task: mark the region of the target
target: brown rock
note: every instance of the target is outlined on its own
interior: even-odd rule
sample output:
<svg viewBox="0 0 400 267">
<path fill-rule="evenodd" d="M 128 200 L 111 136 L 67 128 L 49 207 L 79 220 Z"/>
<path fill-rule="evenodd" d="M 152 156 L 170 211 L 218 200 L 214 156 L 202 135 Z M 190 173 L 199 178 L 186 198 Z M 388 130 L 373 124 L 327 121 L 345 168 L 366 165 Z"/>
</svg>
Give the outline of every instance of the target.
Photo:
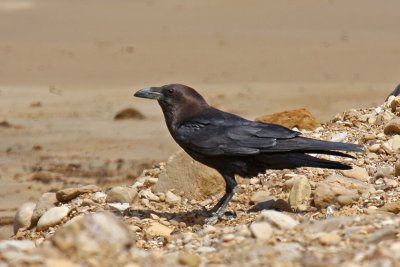
<svg viewBox="0 0 400 267">
<path fill-rule="evenodd" d="M 196 267 L 200 265 L 201 260 L 199 256 L 187 253 L 180 253 L 178 257 L 178 261 L 180 264 L 185 265 L 191 267 Z"/>
<path fill-rule="evenodd" d="M 391 120 L 386 124 L 384 129 L 384 133 L 388 135 L 393 134 L 400 134 L 400 117 L 399 119 L 398 117 Z"/>
<path fill-rule="evenodd" d="M 219 194 L 225 192 L 225 182 L 221 175 L 217 171 L 202 164 L 194 160 L 183 151 L 179 151 L 168 159 L 165 168 L 160 175 L 158 182 L 152 188 L 154 192 L 165 192 L 174 188 L 176 192 L 184 192 L 185 197 L 198 200 L 203 200 L 209 198 L 210 196 Z"/>
<path fill-rule="evenodd" d="M 398 160 L 395 164 L 395 175 L 396 177 L 400 176 L 400 160 Z"/>
<path fill-rule="evenodd" d="M 76 188 L 68 188 L 60 190 L 56 193 L 56 197 L 58 201 L 63 202 L 67 202 L 77 197 L 82 194 L 87 193 L 96 192 L 100 191 L 100 188 L 98 186 L 94 185 L 87 185 L 82 187 Z"/>
<path fill-rule="evenodd" d="M 270 123 L 276 124 L 284 126 L 288 128 L 293 128 L 295 127 L 299 129 L 312 130 L 316 129 L 319 125 L 316 120 L 310 112 L 307 109 L 304 108 L 300 109 L 282 112 L 257 118 L 256 119 L 257 122 Z"/>
<path fill-rule="evenodd" d="M 146 237 L 149 238 L 160 237 L 164 237 L 166 238 L 170 236 L 173 230 L 173 229 L 170 228 L 157 222 L 153 222 L 150 226 L 150 227 L 145 230 Z"/>
<path fill-rule="evenodd" d="M 341 239 L 341 238 L 339 235 L 331 233 L 322 233 L 319 237 L 319 239 L 318 239 L 321 245 L 328 246 L 332 245 L 336 245 L 340 243 Z"/>
<path fill-rule="evenodd" d="M 117 112 L 118 113 L 114 116 L 114 120 L 134 119 L 138 119 L 140 120 L 145 118 L 145 116 L 137 110 L 132 108 L 127 108 Z"/>
<path fill-rule="evenodd" d="M 314 200 L 316 207 L 320 208 L 324 208 L 337 203 L 337 204 L 344 205 L 337 199 L 341 196 L 351 196 L 354 198 L 364 195 L 368 196 L 371 193 L 376 192 L 373 186 L 364 182 L 351 178 L 343 177 L 343 176 L 335 174 L 330 176 L 324 180 L 319 182 L 316 187 L 314 194 Z"/>
</svg>

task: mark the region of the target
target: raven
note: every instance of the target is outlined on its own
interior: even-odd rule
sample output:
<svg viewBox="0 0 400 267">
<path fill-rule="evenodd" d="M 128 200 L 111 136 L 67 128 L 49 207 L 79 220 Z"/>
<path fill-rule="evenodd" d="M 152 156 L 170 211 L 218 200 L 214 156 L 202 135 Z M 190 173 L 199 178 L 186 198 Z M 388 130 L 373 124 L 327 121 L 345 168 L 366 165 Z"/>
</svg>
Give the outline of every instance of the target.
<svg viewBox="0 0 400 267">
<path fill-rule="evenodd" d="M 237 190 L 237 183 L 234 175 L 250 178 L 268 169 L 294 169 L 300 167 L 313 167 L 335 169 L 351 169 L 351 166 L 337 162 L 314 157 L 308 154 L 323 154 L 355 158 L 339 151 L 363 152 L 362 146 L 346 143 L 322 141 L 300 136 L 300 133 L 278 125 L 250 121 L 236 115 L 219 110 L 208 105 L 204 98 L 192 88 L 179 84 L 171 84 L 158 87 L 149 87 L 137 91 L 134 96 L 143 98 L 156 99 L 162 109 L 168 129 L 174 140 L 194 159 L 217 170 L 223 177 L 226 183 L 226 193 L 211 210 L 210 221 L 225 217 L 225 209 Z"/>
</svg>

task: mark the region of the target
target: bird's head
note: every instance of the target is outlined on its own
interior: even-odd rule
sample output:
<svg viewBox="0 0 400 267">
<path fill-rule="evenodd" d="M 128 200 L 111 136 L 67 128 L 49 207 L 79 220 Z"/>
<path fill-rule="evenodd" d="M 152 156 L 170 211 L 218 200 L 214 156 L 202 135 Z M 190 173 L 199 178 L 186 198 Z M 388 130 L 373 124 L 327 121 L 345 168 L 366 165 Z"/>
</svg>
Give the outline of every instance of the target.
<svg viewBox="0 0 400 267">
<path fill-rule="evenodd" d="M 188 116 L 197 112 L 203 108 L 208 105 L 202 96 L 192 88 L 181 84 L 169 84 L 159 87 L 150 87 L 144 88 L 138 91 L 133 95 L 136 97 L 154 99 L 158 101 L 165 115 L 167 114 L 171 114 L 175 117 L 181 121 L 188 118 Z"/>
</svg>

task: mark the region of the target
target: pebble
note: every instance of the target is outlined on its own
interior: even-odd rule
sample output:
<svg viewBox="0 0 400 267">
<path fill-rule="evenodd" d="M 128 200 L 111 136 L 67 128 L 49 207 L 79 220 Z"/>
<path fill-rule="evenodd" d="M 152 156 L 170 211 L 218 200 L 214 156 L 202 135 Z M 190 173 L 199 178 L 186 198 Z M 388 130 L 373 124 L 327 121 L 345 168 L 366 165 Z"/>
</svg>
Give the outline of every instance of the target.
<svg viewBox="0 0 400 267">
<path fill-rule="evenodd" d="M 165 195 L 165 200 L 168 204 L 172 204 L 173 205 L 177 204 L 181 202 L 181 197 L 176 195 L 170 191 L 167 191 Z"/>
<path fill-rule="evenodd" d="M 144 190 L 139 193 L 140 197 L 147 199 L 151 201 L 159 202 L 160 200 L 160 198 L 152 192 L 151 191 L 150 189 L 145 189 L 147 190 Z"/>
<path fill-rule="evenodd" d="M 45 212 L 39 220 L 37 224 L 37 230 L 40 231 L 44 230 L 61 222 L 63 218 L 67 216 L 69 212 L 69 208 L 64 206 L 62 207 L 54 207 Z"/>
<path fill-rule="evenodd" d="M 308 179 L 305 177 L 301 177 L 297 179 L 296 179 L 290 192 L 289 197 L 289 204 L 293 210 L 301 211 L 305 211 L 309 209 L 310 205 L 311 197 L 311 186 Z"/>
<path fill-rule="evenodd" d="M 261 202 L 263 202 L 267 200 L 271 197 L 271 195 L 269 191 L 257 191 L 251 196 L 250 203 L 251 204 L 257 204 Z"/>
<path fill-rule="evenodd" d="M 364 182 L 368 182 L 369 176 L 369 175 L 366 169 L 361 167 L 355 166 L 353 166 L 352 169 L 348 170 L 341 170 L 340 173 L 345 176 L 347 177 L 356 179 Z"/>
<path fill-rule="evenodd" d="M 399 214 L 400 212 L 400 200 L 397 201 L 388 203 L 387 203 L 382 207 L 379 209 L 382 211 L 390 212 L 395 214 Z"/>
<path fill-rule="evenodd" d="M 161 224 L 157 222 L 153 222 L 145 231 L 146 237 L 149 239 L 156 237 L 169 237 L 171 234 L 173 230 L 173 229 Z"/>
<path fill-rule="evenodd" d="M 341 239 L 341 238 L 339 235 L 331 233 L 323 233 L 319 236 L 318 240 L 321 245 L 327 246 L 336 245 L 340 243 Z"/>
<path fill-rule="evenodd" d="M 297 226 L 299 222 L 284 213 L 273 210 L 264 210 L 257 216 L 256 221 L 261 222 L 265 222 L 265 221 L 270 223 L 274 226 L 278 227 L 280 229 L 292 229 Z"/>
<path fill-rule="evenodd" d="M 115 203 L 108 203 L 108 206 L 113 208 L 117 210 L 122 212 L 123 211 L 124 211 L 130 208 L 130 204 L 128 203 L 122 203 L 119 202 Z"/>
<path fill-rule="evenodd" d="M 268 222 L 255 222 L 251 224 L 249 228 L 252 234 L 256 239 L 263 240 L 269 240 L 271 237 L 273 233 L 273 230 L 271 226 Z"/>
<path fill-rule="evenodd" d="M 187 253 L 181 252 L 178 257 L 178 262 L 183 265 L 185 265 L 191 267 L 197 267 L 200 265 L 201 261 L 200 257 L 197 255 L 195 255 Z"/>
<path fill-rule="evenodd" d="M 398 117 L 391 120 L 385 125 L 384 129 L 384 133 L 387 135 L 400 134 L 400 117 L 399 119 Z"/>
<path fill-rule="evenodd" d="M 32 215 L 34 210 L 36 206 L 36 203 L 30 202 L 26 202 L 19 207 L 16 213 L 14 218 L 13 225 L 14 234 L 16 234 L 20 228 L 28 228 L 31 224 Z"/>
<path fill-rule="evenodd" d="M 369 150 L 370 151 L 375 153 L 378 152 L 381 147 L 380 144 L 375 144 L 373 145 L 372 145 L 368 148 Z"/>
<path fill-rule="evenodd" d="M 113 203 L 117 202 L 124 203 L 133 203 L 136 198 L 138 194 L 137 190 L 130 187 L 118 186 L 110 189 L 107 193 L 106 202 L 109 203 Z"/>
<path fill-rule="evenodd" d="M 35 225 L 45 212 L 51 208 L 54 207 L 57 202 L 56 193 L 44 193 L 39 200 L 36 205 L 32 215 L 32 225 Z"/>
<path fill-rule="evenodd" d="M 346 138 L 348 134 L 347 132 L 343 132 L 335 134 L 331 137 L 331 140 L 329 141 L 336 142 L 343 142 Z"/>
<path fill-rule="evenodd" d="M 56 192 L 56 197 L 59 202 L 63 202 L 64 203 L 69 201 L 77 197 L 82 194 L 87 193 L 97 192 L 101 190 L 100 189 L 98 186 L 94 185 L 87 185 L 82 187 L 76 188 L 68 188 L 60 190 Z"/>
</svg>

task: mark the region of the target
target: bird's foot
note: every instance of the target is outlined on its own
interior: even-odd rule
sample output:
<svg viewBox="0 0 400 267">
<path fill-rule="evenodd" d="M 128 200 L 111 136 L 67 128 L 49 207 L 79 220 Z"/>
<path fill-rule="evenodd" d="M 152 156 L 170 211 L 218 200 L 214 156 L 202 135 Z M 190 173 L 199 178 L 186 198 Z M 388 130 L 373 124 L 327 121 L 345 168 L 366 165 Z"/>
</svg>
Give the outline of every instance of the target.
<svg viewBox="0 0 400 267">
<path fill-rule="evenodd" d="M 214 224 L 221 220 L 231 220 L 235 218 L 236 218 L 236 214 L 228 212 L 226 213 L 222 213 L 212 212 L 209 217 L 205 219 L 205 223 L 209 225 L 210 225 Z"/>
</svg>

